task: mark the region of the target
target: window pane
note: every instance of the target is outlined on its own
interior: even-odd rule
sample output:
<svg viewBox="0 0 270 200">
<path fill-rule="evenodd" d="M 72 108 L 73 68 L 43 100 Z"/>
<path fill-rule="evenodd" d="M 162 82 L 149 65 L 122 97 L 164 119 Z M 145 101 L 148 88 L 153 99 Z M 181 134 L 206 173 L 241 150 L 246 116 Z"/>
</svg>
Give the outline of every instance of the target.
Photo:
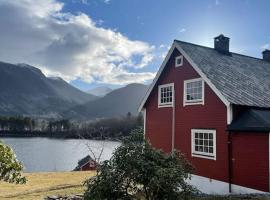
<svg viewBox="0 0 270 200">
<path fill-rule="evenodd" d="M 186 100 L 190 101 L 191 100 L 196 100 L 201 101 L 202 99 L 202 81 L 200 80 L 198 81 L 197 81 L 186 83 Z"/>
<path fill-rule="evenodd" d="M 199 150 L 197 151 L 203 152 L 203 146 L 199 146 Z"/>
<path fill-rule="evenodd" d="M 214 151 L 214 134 L 209 130 L 201 130 L 201 132 L 196 132 L 192 133 L 194 134 L 193 142 L 194 146 L 194 151 L 198 153 L 199 154 L 207 156 L 215 156 L 213 155 Z"/>
<path fill-rule="evenodd" d="M 172 86 L 163 86 L 165 87 L 161 87 L 160 90 L 160 103 L 163 104 L 168 104 L 172 103 L 172 99 L 173 93 Z"/>
</svg>

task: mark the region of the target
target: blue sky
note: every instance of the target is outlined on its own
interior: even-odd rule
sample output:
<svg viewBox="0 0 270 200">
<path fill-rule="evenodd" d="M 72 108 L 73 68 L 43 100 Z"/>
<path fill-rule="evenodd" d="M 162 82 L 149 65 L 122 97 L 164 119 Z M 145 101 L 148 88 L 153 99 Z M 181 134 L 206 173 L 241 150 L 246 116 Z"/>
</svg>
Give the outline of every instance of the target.
<svg viewBox="0 0 270 200">
<path fill-rule="evenodd" d="M 0 0 L 0 26 L 3 27 L 0 39 L 1 44 L 0 51 L 0 60 L 10 62 L 25 62 L 40 68 L 48 76 L 60 76 L 82 90 L 86 90 L 102 85 L 114 88 L 133 82 L 139 82 L 149 84 L 157 71 L 174 39 L 177 39 L 212 47 L 213 43 L 213 38 L 221 33 L 231 38 L 230 49 L 235 52 L 261 58 L 261 53 L 264 48 L 270 48 L 270 1 L 266 0 L 253 1 L 249 0 L 123 0 L 26 0 L 17 1 Z"/>
</svg>

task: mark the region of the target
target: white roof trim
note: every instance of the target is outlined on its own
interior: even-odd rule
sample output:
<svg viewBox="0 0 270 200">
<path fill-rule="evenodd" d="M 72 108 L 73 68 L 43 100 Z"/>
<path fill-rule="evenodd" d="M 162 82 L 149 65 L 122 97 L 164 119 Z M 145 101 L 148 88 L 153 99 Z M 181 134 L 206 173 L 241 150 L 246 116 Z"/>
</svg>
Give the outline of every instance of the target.
<svg viewBox="0 0 270 200">
<path fill-rule="evenodd" d="M 154 87 L 162 72 L 168 61 L 171 56 L 172 53 L 176 46 L 175 42 L 174 42 L 171 47 L 163 62 L 162 63 L 162 64 L 159 69 L 155 77 L 147 91 L 147 92 L 142 101 L 140 105 L 138 111 L 139 109 L 139 113 L 141 111 L 150 94 Z"/>
<path fill-rule="evenodd" d="M 178 43 L 177 45 L 176 43 L 176 47 L 180 52 L 188 61 L 195 70 L 209 86 L 221 100 L 227 107 L 228 105 L 229 107 L 230 103 L 221 93 L 215 86 L 206 76 L 197 65 L 193 61 L 185 52 Z"/>
<path fill-rule="evenodd" d="M 191 65 L 195 70 L 201 77 L 209 86 L 221 100 L 227 107 L 228 105 L 229 107 L 230 103 L 221 93 L 215 86 L 206 76 L 201 70 L 181 47 L 177 42 L 174 42 L 171 47 L 161 66 L 149 88 L 141 103 L 139 107 L 139 111 L 141 111 L 144 105 L 153 89 L 156 83 L 164 69 L 174 49 L 177 48 L 177 49 Z"/>
</svg>

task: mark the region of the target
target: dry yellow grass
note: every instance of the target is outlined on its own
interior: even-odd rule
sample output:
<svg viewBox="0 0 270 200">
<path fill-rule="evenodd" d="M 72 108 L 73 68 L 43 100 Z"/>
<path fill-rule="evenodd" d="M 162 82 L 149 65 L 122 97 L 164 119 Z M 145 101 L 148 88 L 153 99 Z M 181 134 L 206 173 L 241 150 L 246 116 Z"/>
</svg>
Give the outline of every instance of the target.
<svg viewBox="0 0 270 200">
<path fill-rule="evenodd" d="M 83 181 L 88 178 L 95 175 L 95 172 L 52 172 L 50 173 L 28 173 L 24 174 L 27 178 L 27 183 L 23 185 L 7 184 L 9 183 L 0 182 L 0 200 L 17 200 L 21 199 L 34 200 L 42 199 L 49 195 L 68 195 L 82 193 L 84 189 L 82 185 Z"/>
</svg>

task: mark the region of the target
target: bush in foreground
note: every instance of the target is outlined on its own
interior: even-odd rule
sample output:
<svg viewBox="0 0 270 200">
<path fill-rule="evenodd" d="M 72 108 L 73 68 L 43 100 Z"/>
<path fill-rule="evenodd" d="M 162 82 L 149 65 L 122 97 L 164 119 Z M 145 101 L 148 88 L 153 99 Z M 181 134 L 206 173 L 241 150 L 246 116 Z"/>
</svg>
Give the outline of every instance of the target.
<svg viewBox="0 0 270 200">
<path fill-rule="evenodd" d="M 10 147 L 4 144 L 0 141 L 0 181 L 2 180 L 6 182 L 12 183 L 21 184 L 26 182 L 26 178 L 21 175 L 23 168 L 22 164 L 17 160 L 15 155 Z"/>
<path fill-rule="evenodd" d="M 160 199 L 181 199 L 188 198 L 195 190 L 192 186 L 187 184 L 185 180 L 189 178 L 192 171 L 192 167 L 186 160 L 181 153 L 175 152 L 168 154 L 158 150 L 153 149 L 148 142 L 143 139 L 142 129 L 137 129 L 126 139 L 124 141 L 122 145 L 116 149 L 111 159 L 101 164 L 97 171 L 97 176 L 91 178 L 85 182 L 87 189 L 85 193 L 85 199 L 92 200 L 113 200 L 120 199 L 124 200 L 139 199 L 153 200 Z"/>
</svg>

